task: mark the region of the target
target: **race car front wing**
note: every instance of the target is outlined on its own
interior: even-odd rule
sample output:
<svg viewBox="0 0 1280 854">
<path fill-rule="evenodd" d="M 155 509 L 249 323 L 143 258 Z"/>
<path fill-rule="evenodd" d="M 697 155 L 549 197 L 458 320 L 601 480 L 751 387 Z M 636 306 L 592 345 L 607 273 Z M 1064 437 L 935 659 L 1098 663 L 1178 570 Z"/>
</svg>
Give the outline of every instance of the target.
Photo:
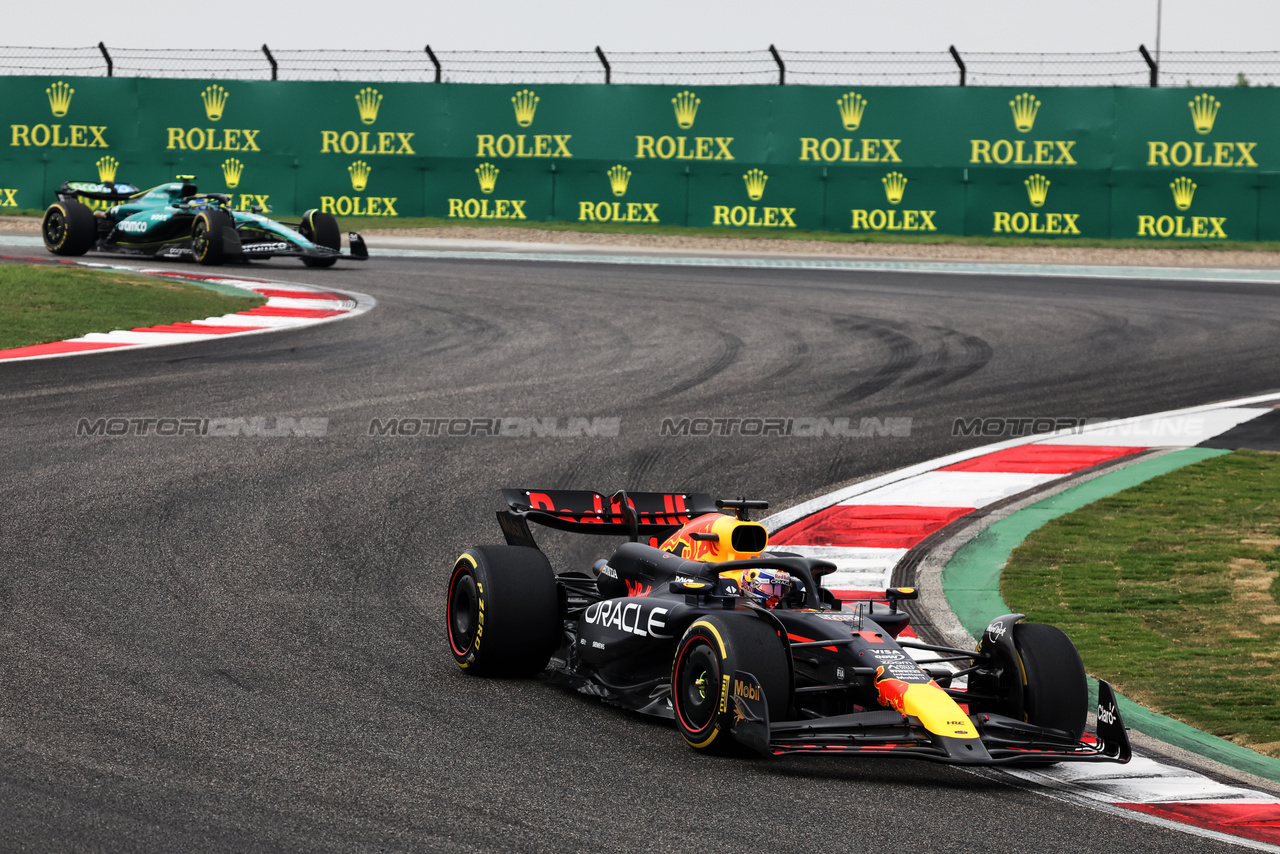
<svg viewBox="0 0 1280 854">
<path fill-rule="evenodd" d="M 731 732 L 735 740 L 763 755 L 798 753 L 853 754 L 916 758 L 961 765 L 1002 765 L 1072 761 L 1127 763 L 1133 755 L 1111 684 L 1099 680 L 1096 736 L 1076 740 L 1069 732 L 1038 726 L 1000 715 L 983 713 L 969 716 L 978 733 L 978 738 L 957 738 L 928 731 L 917 718 L 890 710 L 869 711 L 808 720 L 770 722 L 763 690 L 753 673 L 734 671 Z"/>
</svg>

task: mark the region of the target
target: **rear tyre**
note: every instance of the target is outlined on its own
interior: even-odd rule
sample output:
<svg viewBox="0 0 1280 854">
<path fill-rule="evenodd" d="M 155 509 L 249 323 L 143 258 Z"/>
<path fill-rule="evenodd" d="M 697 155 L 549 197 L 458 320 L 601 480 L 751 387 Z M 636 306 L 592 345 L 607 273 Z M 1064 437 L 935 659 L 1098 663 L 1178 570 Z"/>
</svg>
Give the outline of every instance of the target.
<svg viewBox="0 0 1280 854">
<path fill-rule="evenodd" d="M 556 581 L 548 560 L 538 549 L 516 546 L 487 546 L 468 549 L 455 562 L 446 600 L 446 618 L 448 642 L 455 661 L 465 671 L 480 675 L 531 676 L 543 671 L 560 642 L 563 632 Z"/>
<path fill-rule="evenodd" d="M 71 200 L 57 202 L 49 206 L 42 221 L 42 235 L 46 247 L 51 253 L 67 256 L 81 256 L 93 247 L 97 234 L 97 223 L 92 210 L 79 201 Z"/>
<path fill-rule="evenodd" d="M 298 232 L 315 244 L 335 250 L 341 250 L 341 233 L 336 219 L 330 214 L 313 209 L 304 213 Z M 336 262 L 336 257 L 317 258 L 303 257 L 303 262 L 307 267 L 320 268 L 333 266 Z"/>
<path fill-rule="evenodd" d="M 191 239 L 191 246 L 194 260 L 203 265 L 214 266 L 224 263 L 225 254 L 223 234 L 223 226 L 230 227 L 232 223 L 230 217 L 220 211 L 204 210 L 197 214 L 192 224 Z"/>
<path fill-rule="evenodd" d="M 995 647 L 1003 672 L 999 678 L 974 674 L 969 677 L 970 690 L 996 696 L 996 700 L 970 704 L 970 713 L 989 712 L 1068 732 L 1074 739 L 1079 740 L 1084 731 L 1088 705 L 1087 681 L 1082 661 L 1073 643 L 1067 635 L 1055 627 L 1041 624 L 1016 623 L 1012 631 L 1017 658 L 1013 661 L 1003 647 Z"/>
<path fill-rule="evenodd" d="M 694 622 L 684 634 L 678 646 L 672 669 L 671 696 L 677 725 L 686 742 L 695 749 L 710 753 L 731 753 L 736 745 L 729 733 L 733 715 L 733 704 L 721 696 L 728 690 L 735 670 L 749 671 L 758 679 L 764 692 L 771 721 L 785 719 L 791 706 L 792 689 L 788 647 L 774 628 L 760 618 L 744 615 L 708 615 Z"/>
</svg>

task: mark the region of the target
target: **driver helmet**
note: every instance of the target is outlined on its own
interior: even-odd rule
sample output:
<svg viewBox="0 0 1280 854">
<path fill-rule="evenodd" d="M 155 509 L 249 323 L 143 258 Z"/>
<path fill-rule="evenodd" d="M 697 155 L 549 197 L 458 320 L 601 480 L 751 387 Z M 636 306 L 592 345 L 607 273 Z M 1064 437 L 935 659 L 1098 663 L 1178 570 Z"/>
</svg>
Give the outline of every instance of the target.
<svg viewBox="0 0 1280 854">
<path fill-rule="evenodd" d="M 745 571 L 742 576 L 741 587 L 744 595 L 755 603 L 767 608 L 774 608 L 790 594 L 795 583 L 789 572 L 767 568 L 753 568 Z"/>
</svg>

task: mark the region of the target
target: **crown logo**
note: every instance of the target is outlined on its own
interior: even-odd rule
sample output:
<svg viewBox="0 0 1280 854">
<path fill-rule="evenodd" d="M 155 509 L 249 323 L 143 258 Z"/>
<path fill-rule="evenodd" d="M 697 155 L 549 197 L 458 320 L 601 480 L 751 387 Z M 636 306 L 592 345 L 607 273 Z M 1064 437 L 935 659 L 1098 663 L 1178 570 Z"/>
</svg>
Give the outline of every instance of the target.
<svg viewBox="0 0 1280 854">
<path fill-rule="evenodd" d="M 1029 132 L 1032 128 L 1041 103 L 1034 96 L 1028 93 L 1022 93 L 1009 102 L 1017 131 L 1022 133 Z"/>
<path fill-rule="evenodd" d="M 201 93 L 201 98 L 204 104 L 207 116 L 210 121 L 219 121 L 222 115 L 229 94 L 225 88 L 215 84 L 208 87 Z"/>
<path fill-rule="evenodd" d="M 607 172 L 613 194 L 620 197 L 625 195 L 631 175 L 631 170 L 621 165 L 616 165 Z"/>
<path fill-rule="evenodd" d="M 902 199 L 908 179 L 899 172 L 894 171 L 889 173 L 882 178 L 882 181 L 888 202 L 895 205 L 900 203 Z"/>
<path fill-rule="evenodd" d="M 355 96 L 361 122 L 367 125 L 373 124 L 376 120 L 383 96 L 374 88 L 366 87 Z"/>
<path fill-rule="evenodd" d="M 1212 131 L 1216 116 L 1221 105 L 1214 97 L 1206 93 L 1196 96 L 1192 101 L 1188 102 L 1196 132 L 1203 135 Z"/>
<path fill-rule="evenodd" d="M 851 91 L 837 100 L 842 122 L 845 129 L 849 131 L 855 131 L 859 128 L 862 117 L 868 102 L 860 95 Z"/>
<path fill-rule="evenodd" d="M 517 124 L 522 127 L 527 127 L 532 124 L 538 104 L 540 100 L 532 90 L 520 90 L 511 99 L 514 108 Z"/>
<path fill-rule="evenodd" d="M 1033 174 L 1024 181 L 1028 194 L 1030 203 L 1034 207 L 1041 207 L 1045 204 L 1049 187 L 1051 183 L 1046 177 L 1040 174 Z"/>
<path fill-rule="evenodd" d="M 119 163 L 113 156 L 106 155 L 96 162 L 100 182 L 114 182 Z"/>
<path fill-rule="evenodd" d="M 244 166 L 242 162 L 235 158 L 229 158 L 223 162 L 221 167 L 227 187 L 230 189 L 236 188 L 240 180 Z"/>
<path fill-rule="evenodd" d="M 1173 195 L 1175 206 L 1180 210 L 1187 210 L 1192 204 L 1193 196 L 1197 186 L 1191 179 L 1184 176 L 1176 179 L 1170 185 Z"/>
<path fill-rule="evenodd" d="M 56 117 L 61 117 L 66 115 L 69 109 L 70 103 L 75 90 L 64 82 L 58 81 L 46 89 L 52 113 Z"/>
<path fill-rule="evenodd" d="M 350 164 L 348 171 L 351 179 L 353 190 L 357 192 L 363 191 L 367 185 L 368 179 L 371 173 L 371 168 L 365 161 L 357 160 Z"/>
<path fill-rule="evenodd" d="M 762 170 L 755 168 L 743 175 L 748 195 L 752 201 L 757 201 L 761 199 L 763 195 L 768 177 Z"/>
<path fill-rule="evenodd" d="M 678 126 L 683 129 L 689 129 L 694 123 L 700 100 L 694 93 L 686 90 L 679 93 L 672 100 Z"/>
<path fill-rule="evenodd" d="M 496 185 L 496 181 L 500 170 L 490 163 L 482 163 L 475 171 L 478 177 L 480 188 L 482 193 L 487 194 L 493 193 Z"/>
</svg>

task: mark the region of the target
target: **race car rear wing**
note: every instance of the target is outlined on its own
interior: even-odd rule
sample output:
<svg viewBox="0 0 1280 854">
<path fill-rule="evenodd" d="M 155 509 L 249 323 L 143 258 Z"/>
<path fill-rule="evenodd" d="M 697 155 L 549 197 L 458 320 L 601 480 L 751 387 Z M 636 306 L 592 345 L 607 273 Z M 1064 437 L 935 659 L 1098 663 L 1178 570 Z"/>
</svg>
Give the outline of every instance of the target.
<svg viewBox="0 0 1280 854">
<path fill-rule="evenodd" d="M 125 201 L 140 192 L 139 188 L 133 185 L 111 181 L 101 182 L 77 182 L 69 181 L 63 183 L 57 192 L 59 200 L 75 200 L 80 197 L 95 200 L 117 202 Z"/>
<path fill-rule="evenodd" d="M 719 512 L 715 501 L 709 494 L 687 493 L 618 492 L 610 496 L 586 490 L 542 490 L 502 489 L 502 495 L 509 509 L 496 513 L 507 544 L 537 547 L 528 525 L 531 521 L 550 528 L 576 533 L 630 537 L 634 542 L 641 536 L 656 536 L 670 531 L 703 514 Z"/>
</svg>

